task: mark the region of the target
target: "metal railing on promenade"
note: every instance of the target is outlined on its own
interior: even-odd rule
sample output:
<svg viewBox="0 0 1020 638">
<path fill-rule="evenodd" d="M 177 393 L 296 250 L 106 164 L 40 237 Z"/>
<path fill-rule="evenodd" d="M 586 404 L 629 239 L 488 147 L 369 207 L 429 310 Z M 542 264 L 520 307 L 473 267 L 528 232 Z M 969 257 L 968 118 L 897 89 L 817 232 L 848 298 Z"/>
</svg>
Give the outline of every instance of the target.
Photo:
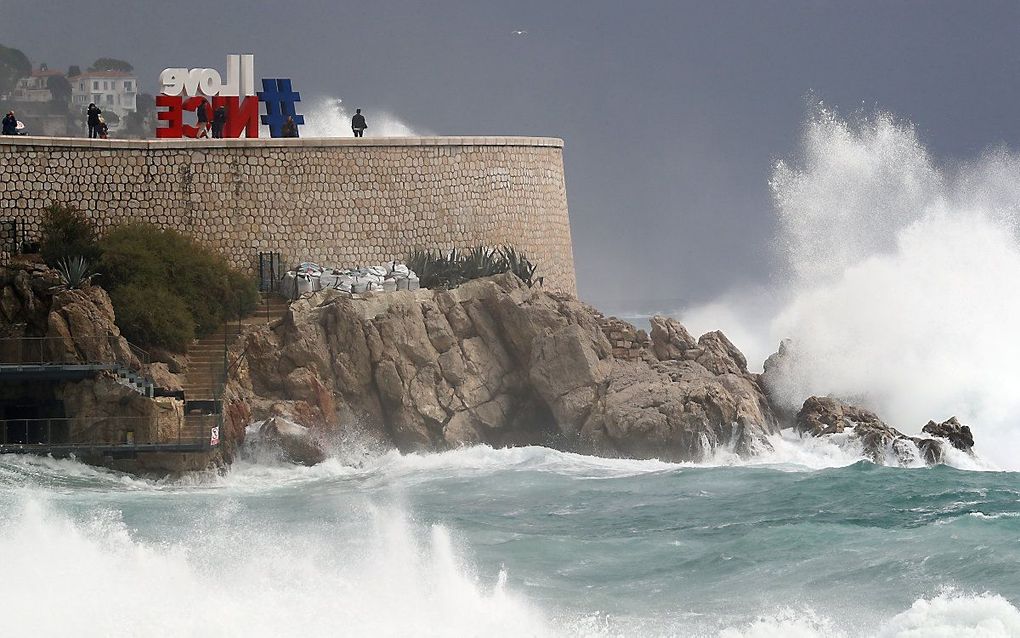
<svg viewBox="0 0 1020 638">
<path fill-rule="evenodd" d="M 149 353 L 118 336 L 108 335 L 104 336 L 66 338 L 56 337 L 12 337 L 0 338 L 0 365 L 73 365 L 77 364 L 96 365 L 113 365 L 125 368 L 139 374 L 144 374 L 145 368 L 150 362 Z"/>
<path fill-rule="evenodd" d="M 218 446 L 217 415 L 188 415 L 169 431 L 161 431 L 154 419 L 147 417 L 73 417 L 0 420 L 0 452 L 47 452 L 54 450 L 70 453 L 77 451 L 103 450 L 144 451 L 201 451 Z"/>
</svg>

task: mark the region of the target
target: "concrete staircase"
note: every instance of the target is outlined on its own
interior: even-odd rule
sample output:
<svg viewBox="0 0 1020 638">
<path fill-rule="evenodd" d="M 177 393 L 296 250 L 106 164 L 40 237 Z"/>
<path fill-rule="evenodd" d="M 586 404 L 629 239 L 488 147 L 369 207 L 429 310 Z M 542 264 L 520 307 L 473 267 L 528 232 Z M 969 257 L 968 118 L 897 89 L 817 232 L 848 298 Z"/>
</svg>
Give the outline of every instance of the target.
<svg viewBox="0 0 1020 638">
<path fill-rule="evenodd" d="M 224 365 L 224 349 L 233 345 L 242 331 L 247 327 L 264 324 L 282 318 L 289 307 L 288 301 L 276 295 L 263 294 L 258 307 L 251 315 L 242 319 L 240 324 L 236 321 L 226 323 L 214 334 L 195 341 L 188 348 L 188 368 L 183 384 L 186 402 L 214 402 L 218 386 L 223 381 Z M 227 365 L 231 365 L 235 362 L 231 360 Z"/>
</svg>

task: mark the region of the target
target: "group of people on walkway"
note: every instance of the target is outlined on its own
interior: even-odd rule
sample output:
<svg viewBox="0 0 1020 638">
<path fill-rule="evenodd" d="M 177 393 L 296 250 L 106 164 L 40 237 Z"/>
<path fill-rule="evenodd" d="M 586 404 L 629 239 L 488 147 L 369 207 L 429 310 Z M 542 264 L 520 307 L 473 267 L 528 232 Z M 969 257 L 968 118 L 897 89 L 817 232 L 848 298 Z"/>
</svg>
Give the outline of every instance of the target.
<svg viewBox="0 0 1020 638">
<path fill-rule="evenodd" d="M 2 121 L 2 135 L 18 135 L 18 121 L 13 110 L 10 110 L 5 116 Z"/>
<path fill-rule="evenodd" d="M 210 137 L 218 139 L 222 138 L 227 121 L 227 108 L 222 104 L 213 111 L 208 101 L 203 100 L 198 107 L 197 112 L 198 133 L 196 137 L 201 138 L 206 138 Z"/>
<path fill-rule="evenodd" d="M 197 138 L 223 138 L 228 116 L 226 107 L 222 105 L 213 110 L 208 101 L 203 100 L 197 110 Z M 102 115 L 102 110 L 97 107 L 95 103 L 90 103 L 86 112 L 89 139 L 100 138 L 105 140 L 108 136 L 108 127 Z M 2 121 L 2 135 L 17 135 L 19 123 L 13 111 L 9 111 Z M 358 108 L 351 121 L 354 137 L 363 137 L 365 131 L 368 127 L 364 116 Z M 286 138 L 299 138 L 298 127 L 291 115 L 282 126 L 282 136 Z"/>
<path fill-rule="evenodd" d="M 108 135 L 108 126 L 102 115 L 102 110 L 97 107 L 94 103 L 90 103 L 86 113 L 89 138 L 92 139 L 96 138 L 107 139 Z"/>
</svg>

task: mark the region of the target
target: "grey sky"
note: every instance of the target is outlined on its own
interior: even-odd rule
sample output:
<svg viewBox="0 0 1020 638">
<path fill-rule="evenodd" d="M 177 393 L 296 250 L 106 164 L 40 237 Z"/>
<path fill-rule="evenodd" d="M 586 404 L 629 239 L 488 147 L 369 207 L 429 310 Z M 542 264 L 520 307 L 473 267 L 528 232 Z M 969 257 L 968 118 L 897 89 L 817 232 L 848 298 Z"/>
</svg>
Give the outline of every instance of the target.
<svg viewBox="0 0 1020 638">
<path fill-rule="evenodd" d="M 304 96 L 331 95 L 371 111 L 385 108 L 415 127 L 443 134 L 529 134 L 563 136 L 580 296 L 609 310 L 655 307 L 669 309 L 706 300 L 732 287 L 762 283 L 771 272 L 773 219 L 767 181 L 773 160 L 794 152 L 810 93 L 845 113 L 878 106 L 913 121 L 937 156 L 968 157 L 1002 141 L 1014 147 L 1020 134 L 1020 2 L 774 2 L 440 1 L 394 2 L 203 0 L 0 0 L 0 43 L 21 48 L 36 63 L 85 65 L 103 55 L 134 62 L 145 90 L 154 91 L 159 70 L 166 66 L 223 66 L 226 53 L 255 52 L 257 76 L 290 76 Z"/>
</svg>

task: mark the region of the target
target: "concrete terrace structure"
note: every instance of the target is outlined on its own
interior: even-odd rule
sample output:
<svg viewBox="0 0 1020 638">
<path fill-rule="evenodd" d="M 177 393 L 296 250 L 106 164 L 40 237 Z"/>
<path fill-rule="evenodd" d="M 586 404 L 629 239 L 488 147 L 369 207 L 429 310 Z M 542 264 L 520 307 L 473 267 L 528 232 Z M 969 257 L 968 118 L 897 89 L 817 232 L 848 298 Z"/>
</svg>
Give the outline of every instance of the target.
<svg viewBox="0 0 1020 638">
<path fill-rule="evenodd" d="M 0 138 L 0 160 L 7 178 L 0 185 L 0 222 L 17 218 L 31 240 L 37 236 L 44 207 L 54 202 L 75 204 L 97 220 L 101 230 L 123 221 L 142 220 L 185 232 L 226 255 L 236 265 L 254 272 L 258 252 L 280 252 L 285 263 L 313 261 L 329 266 L 346 267 L 376 264 L 403 257 L 410 248 L 441 248 L 512 244 L 529 254 L 550 288 L 575 293 L 576 289 L 562 153 L 562 139 L 526 137 L 453 137 L 199 140 L 97 140 L 62 138 Z"/>
</svg>

